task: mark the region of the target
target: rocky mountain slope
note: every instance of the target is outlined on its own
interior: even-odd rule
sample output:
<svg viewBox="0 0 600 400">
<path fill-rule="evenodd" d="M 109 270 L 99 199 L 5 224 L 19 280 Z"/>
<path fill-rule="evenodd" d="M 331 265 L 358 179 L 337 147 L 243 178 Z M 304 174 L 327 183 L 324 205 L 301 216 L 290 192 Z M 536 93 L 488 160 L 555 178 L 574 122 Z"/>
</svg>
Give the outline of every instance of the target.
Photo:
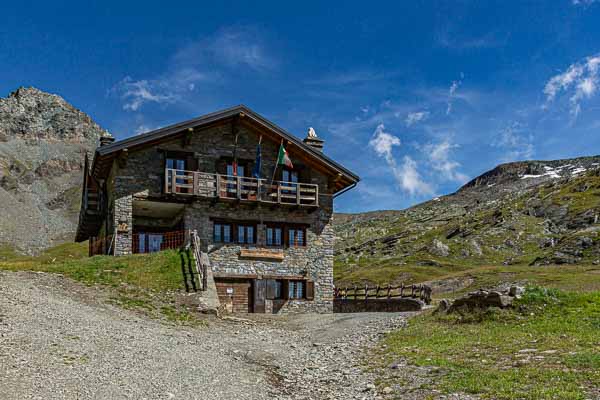
<svg viewBox="0 0 600 400">
<path fill-rule="evenodd" d="M 393 269 L 404 270 L 403 265 L 427 268 L 443 266 L 464 266 L 526 264 L 530 265 L 600 263 L 600 156 L 552 161 L 531 161 L 503 164 L 472 180 L 453 194 L 432 200 L 402 211 L 382 211 L 360 214 L 339 214 L 335 215 L 336 247 L 336 280 L 341 281 L 357 281 L 348 277 L 352 274 L 359 280 L 375 280 L 379 271 L 386 270 L 388 276 L 394 276 Z M 396 279 L 402 281 L 402 273 L 398 272 Z"/>
<path fill-rule="evenodd" d="M 100 136 L 108 134 L 83 112 L 76 109 L 60 97 L 32 88 L 20 88 L 5 98 L 0 98 L 0 203 L 2 210 L 0 214 L 0 247 L 5 246 L 29 253 L 41 248 L 72 239 L 76 226 L 79 207 L 84 153 L 94 149 Z"/>
</svg>

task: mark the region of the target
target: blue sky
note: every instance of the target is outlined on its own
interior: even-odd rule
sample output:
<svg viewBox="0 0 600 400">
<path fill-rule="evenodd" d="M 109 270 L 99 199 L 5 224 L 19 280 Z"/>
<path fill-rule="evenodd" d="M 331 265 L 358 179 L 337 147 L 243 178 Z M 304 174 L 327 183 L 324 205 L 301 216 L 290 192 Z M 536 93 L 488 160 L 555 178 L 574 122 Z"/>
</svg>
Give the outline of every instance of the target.
<svg viewBox="0 0 600 400">
<path fill-rule="evenodd" d="M 301 138 L 311 125 L 325 141 L 325 152 L 361 176 L 359 187 L 337 199 L 336 211 L 354 212 L 379 209 L 399 209 L 457 189 L 463 183 L 502 162 L 526 159 L 550 159 L 600 154 L 600 0 L 519 1 L 477 1 L 345 2 L 337 6 L 332 2 L 218 2 L 106 1 L 98 2 L 41 2 L 25 5 L 13 1 L 0 6 L 0 95 L 4 96 L 20 86 L 33 86 L 63 96 L 120 139 L 242 102 Z"/>
</svg>

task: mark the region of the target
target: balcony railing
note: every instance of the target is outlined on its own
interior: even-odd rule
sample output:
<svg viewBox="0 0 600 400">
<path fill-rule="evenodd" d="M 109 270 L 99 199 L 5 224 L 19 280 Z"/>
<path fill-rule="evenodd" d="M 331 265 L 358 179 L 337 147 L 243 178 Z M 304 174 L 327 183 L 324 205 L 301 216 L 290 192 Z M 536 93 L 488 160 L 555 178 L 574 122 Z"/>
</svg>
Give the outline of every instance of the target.
<svg viewBox="0 0 600 400">
<path fill-rule="evenodd" d="M 170 169 L 165 170 L 165 184 L 164 193 L 172 194 L 255 202 L 315 207 L 318 206 L 318 185 L 313 184 L 275 181 L 268 179 L 260 179 L 201 172 Z"/>
</svg>

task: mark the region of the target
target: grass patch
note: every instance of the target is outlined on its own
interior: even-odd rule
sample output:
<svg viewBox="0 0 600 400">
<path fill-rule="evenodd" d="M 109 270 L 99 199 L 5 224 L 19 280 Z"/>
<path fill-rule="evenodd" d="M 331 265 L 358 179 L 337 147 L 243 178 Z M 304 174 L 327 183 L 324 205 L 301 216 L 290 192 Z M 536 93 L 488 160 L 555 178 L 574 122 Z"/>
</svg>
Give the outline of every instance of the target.
<svg viewBox="0 0 600 400">
<path fill-rule="evenodd" d="M 441 372 L 431 386 L 446 393 L 463 392 L 495 399 L 586 399 L 586 390 L 600 386 L 600 337 L 597 332 L 600 321 L 600 292 L 581 293 L 530 287 L 518 302 L 515 310 L 491 310 L 472 318 L 454 314 L 448 315 L 427 314 L 410 320 L 409 327 L 389 335 L 386 341 L 388 358 L 404 357 L 411 365 L 437 367 Z"/>
<path fill-rule="evenodd" d="M 12 271 L 33 271 L 60 274 L 87 285 L 100 285 L 114 288 L 114 293 L 108 301 L 123 308 L 138 311 L 155 318 L 163 318 L 173 323 L 196 326 L 206 323 L 194 315 L 185 304 L 177 304 L 175 298 L 184 288 L 179 253 L 175 249 L 149 254 L 138 254 L 117 257 L 111 256 L 101 256 L 87 257 L 87 244 L 67 243 L 47 250 L 36 257 L 14 255 L 0 260 L 0 269 Z"/>
<path fill-rule="evenodd" d="M 102 256 L 86 257 L 79 245 L 68 244 L 59 246 L 49 250 L 38 257 L 23 257 L 0 263 L 0 269 L 16 271 L 27 270 L 62 274 L 71 278 L 89 285 L 98 284 L 116 287 L 126 284 L 143 289 L 162 291 L 174 291 L 182 289 L 182 278 L 179 255 L 176 250 L 170 250 L 149 254 L 138 254 L 118 257 L 110 256 Z"/>
</svg>

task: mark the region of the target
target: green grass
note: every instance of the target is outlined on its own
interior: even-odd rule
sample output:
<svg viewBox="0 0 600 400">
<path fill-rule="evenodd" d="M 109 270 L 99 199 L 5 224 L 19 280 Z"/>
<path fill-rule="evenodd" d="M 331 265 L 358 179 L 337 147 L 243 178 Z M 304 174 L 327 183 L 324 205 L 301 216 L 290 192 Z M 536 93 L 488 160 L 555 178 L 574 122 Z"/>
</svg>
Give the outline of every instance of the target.
<svg viewBox="0 0 600 400">
<path fill-rule="evenodd" d="M 161 316 L 172 322 L 181 323 L 188 325 L 198 325 L 200 320 L 184 305 L 177 304 L 174 299 L 184 288 L 179 254 L 175 249 L 149 254 L 139 254 L 119 257 L 109 256 L 101 256 L 87 257 L 87 244 L 66 243 L 47 250 L 37 257 L 22 256 L 8 250 L 0 253 L 0 257 L 6 253 L 6 258 L 0 258 L 0 269 L 11 271 L 35 271 L 60 274 L 87 285 L 99 285 L 113 288 L 115 294 L 109 298 L 111 302 L 127 309 L 135 309 L 151 316 Z"/>
<path fill-rule="evenodd" d="M 586 399 L 586 389 L 600 386 L 600 292 L 579 293 L 529 287 L 515 310 L 503 310 L 495 309 L 468 315 L 442 315 L 429 313 L 410 320 L 408 328 L 394 332 L 386 340 L 387 359 L 406 358 L 411 365 L 438 367 L 441 371 L 429 387 L 447 393 L 462 392 L 479 395 L 483 398 L 504 399 Z"/>
<path fill-rule="evenodd" d="M 586 265 L 537 266 L 521 265 L 474 265 L 469 261 L 465 260 L 464 264 L 454 263 L 450 264 L 441 260 L 431 259 L 439 264 L 434 266 L 409 264 L 402 264 L 393 259 L 377 262 L 371 260 L 345 264 L 340 262 L 334 263 L 334 277 L 336 285 L 340 287 L 369 284 L 403 283 L 408 284 L 455 279 L 472 282 L 463 291 L 476 289 L 482 287 L 492 287 L 504 282 L 524 282 L 554 288 L 561 288 L 567 290 L 600 291 L 600 266 Z"/>
</svg>

